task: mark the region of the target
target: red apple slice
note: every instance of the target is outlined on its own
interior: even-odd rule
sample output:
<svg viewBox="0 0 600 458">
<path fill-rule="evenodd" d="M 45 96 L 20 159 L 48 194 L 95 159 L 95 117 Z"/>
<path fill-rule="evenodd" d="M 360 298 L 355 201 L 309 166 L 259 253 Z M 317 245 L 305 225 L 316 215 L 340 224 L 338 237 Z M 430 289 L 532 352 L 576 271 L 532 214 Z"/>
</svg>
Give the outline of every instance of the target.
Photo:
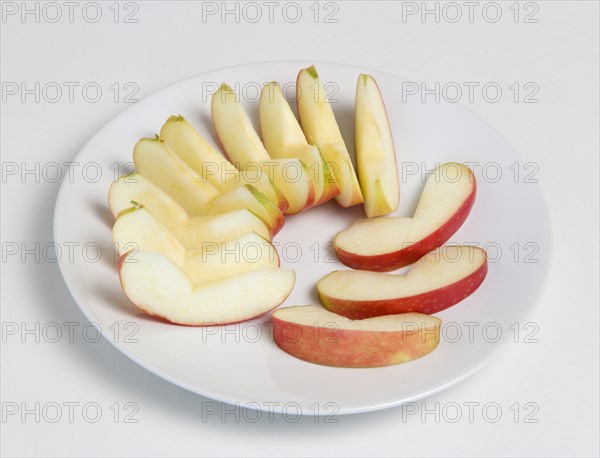
<svg viewBox="0 0 600 458">
<path fill-rule="evenodd" d="M 217 325 L 244 321 L 261 315 L 282 304 L 291 292 L 295 282 L 295 275 L 293 271 L 272 267 L 267 267 L 241 274 L 209 282 L 193 283 L 183 270 L 167 257 L 161 254 L 142 251 L 124 253 L 119 262 L 119 275 L 124 292 L 134 305 L 150 315 L 156 316 L 177 324 L 192 326 Z"/>
<path fill-rule="evenodd" d="M 443 245 L 454 234 L 467 218 L 474 203 L 476 192 L 476 183 L 475 176 L 468 167 L 459 163 L 448 163 L 438 166 L 427 180 L 418 205 L 413 218 L 395 217 L 357 220 L 348 228 L 338 233 L 334 240 L 334 246 L 339 260 L 348 266 L 357 269 L 383 272 L 393 270 L 413 263 L 430 251 Z"/>
<path fill-rule="evenodd" d="M 361 74 L 358 78 L 356 91 L 355 114 L 355 133 L 356 157 L 358 176 L 364 198 L 364 206 L 366 215 L 370 218 L 387 214 L 395 211 L 399 203 L 399 181 L 393 140 L 385 106 L 378 85 L 372 76 Z"/>
<path fill-rule="evenodd" d="M 435 317 L 414 313 L 394 315 L 353 321 L 317 306 L 295 306 L 278 309 L 272 314 L 274 340 L 280 348 L 291 355 L 308 362 L 329 366 L 362 368 L 386 366 L 407 362 L 422 357 L 435 349 L 439 342 L 441 320 Z"/>
<path fill-rule="evenodd" d="M 411 312 L 433 314 L 445 309 L 461 301 L 475 291 L 483 281 L 487 273 L 487 255 L 483 249 L 470 246 L 444 246 L 430 253 L 413 265 L 405 275 L 390 274 L 353 270 L 335 271 L 318 281 L 317 287 L 321 301 L 328 310 L 352 319 L 357 319 Z"/>
</svg>

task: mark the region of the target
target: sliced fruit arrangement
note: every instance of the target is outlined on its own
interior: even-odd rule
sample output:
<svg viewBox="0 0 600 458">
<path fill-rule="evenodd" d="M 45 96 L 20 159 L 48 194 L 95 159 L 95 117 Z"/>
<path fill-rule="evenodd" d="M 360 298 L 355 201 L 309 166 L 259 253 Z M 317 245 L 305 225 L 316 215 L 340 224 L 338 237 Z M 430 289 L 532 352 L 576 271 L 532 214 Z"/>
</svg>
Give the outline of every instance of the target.
<svg viewBox="0 0 600 458">
<path fill-rule="evenodd" d="M 322 303 L 328 310 L 352 319 L 358 319 L 412 312 L 431 314 L 441 311 L 461 301 L 473 293 L 482 283 L 487 273 L 487 255 L 483 249 L 471 246 L 443 246 L 429 253 L 413 265 L 405 275 L 392 274 L 355 270 L 334 271 L 318 282 L 317 289 Z"/>
<path fill-rule="evenodd" d="M 175 234 L 170 231 L 158 221 L 144 207 L 133 207 L 122 212 L 117 219 L 113 227 L 113 241 L 121 256 L 132 249 L 159 253 L 165 255 L 186 272 L 192 282 L 196 283 L 214 280 L 264 267 L 279 267 L 279 257 L 273 245 L 256 233 L 247 233 L 238 237 L 224 241 L 215 241 L 209 238 L 205 239 L 196 249 L 188 250 L 179 240 Z"/>
<path fill-rule="evenodd" d="M 132 201 L 143 205 L 163 224 L 171 229 L 183 227 L 180 231 L 184 233 L 200 224 L 197 216 L 190 216 L 180 202 L 172 198 L 158 186 L 145 177 L 136 172 L 117 179 L 111 186 L 109 190 L 109 207 L 115 219 L 121 211 L 131 207 Z M 245 185 L 220 194 L 195 213 L 200 216 L 213 215 L 214 219 L 225 213 L 244 209 L 255 217 L 251 219 L 247 213 L 243 219 L 253 221 L 249 228 L 267 238 L 276 234 L 284 224 L 284 217 L 277 206 L 251 185 Z M 256 219 L 268 227 L 270 235 L 266 237 Z M 240 230 L 233 225 L 223 230 L 228 232 Z"/>
<path fill-rule="evenodd" d="M 298 114 L 303 131 L 309 143 L 318 146 L 321 153 L 332 169 L 341 193 L 334 198 L 342 207 L 348 207 L 363 203 L 363 198 L 359 183 L 347 148 L 335 118 L 334 112 L 327 98 L 326 92 L 320 81 L 315 66 L 300 70 L 297 79 L 297 102 Z"/>
<path fill-rule="evenodd" d="M 316 306 L 295 306 L 278 309 L 272 314 L 274 340 L 280 348 L 291 355 L 306 361 L 328 366 L 364 368 L 386 366 L 407 362 L 422 357 L 435 349 L 439 342 L 441 322 L 439 318 L 421 314 L 411 313 L 358 320 L 351 320 Z"/>
<path fill-rule="evenodd" d="M 364 198 L 364 204 L 365 212 L 368 218 L 384 215 L 396 210 L 399 203 L 399 180 L 393 141 L 385 106 L 376 81 L 369 75 L 361 74 L 358 78 L 356 91 L 355 112 L 355 147 L 358 176 Z"/>
<path fill-rule="evenodd" d="M 216 133 L 220 143 L 228 157 L 235 165 L 240 170 L 258 166 L 284 195 L 289 203 L 286 213 L 291 214 L 298 213 L 312 206 L 315 201 L 315 187 L 307 166 L 299 158 L 272 159 L 264 147 L 248 116 L 233 90 L 228 86 L 224 84 L 212 96 L 211 107 L 212 117 Z"/>
<path fill-rule="evenodd" d="M 460 163 L 448 163 L 438 166 L 427 180 L 413 218 L 393 217 L 357 220 L 348 228 L 338 233 L 334 239 L 334 247 L 339 260 L 348 266 L 357 269 L 383 272 L 393 270 L 413 263 L 430 251 L 443 245 L 461 226 L 469 214 L 475 200 L 476 190 L 475 176 L 469 168 Z"/>
<path fill-rule="evenodd" d="M 339 187 L 330 166 L 320 153 L 317 146 L 309 144 L 278 83 L 272 82 L 265 84 L 262 90 L 259 105 L 259 113 L 261 130 L 264 146 L 272 159 L 298 158 L 308 167 L 315 189 L 315 205 L 319 205 L 332 199 L 340 193 Z"/>
<path fill-rule="evenodd" d="M 373 77 L 360 74 L 356 86 L 355 131 L 357 177 L 349 153 L 314 65 L 298 72 L 296 91 L 299 124 L 278 83 L 265 83 L 258 103 L 262 141 L 234 91 L 224 83 L 213 95 L 210 106 L 216 135 L 226 155 L 217 150 L 181 115 L 168 118 L 157 137 L 141 139 L 135 146 L 133 156 L 137 171 L 114 181 L 109 190 L 109 207 L 115 219 L 113 239 L 120 255 L 118 270 L 123 289 L 128 298 L 144 312 L 178 324 L 196 326 L 233 323 L 257 317 L 281 305 L 294 288 L 295 272 L 280 268 L 279 256 L 270 239 L 284 226 L 284 213 L 295 214 L 335 198 L 343 208 L 363 203 L 367 219 L 360 219 L 335 236 L 334 245 L 339 261 L 357 270 L 334 271 L 320 280 L 316 286 L 323 306 L 297 306 L 280 309 L 272 314 L 275 343 L 286 352 L 307 362 L 340 367 L 377 367 L 403 363 L 433 352 L 439 342 L 441 319 L 431 316 L 465 299 L 481 285 L 488 271 L 486 251 L 472 246 L 443 246 L 463 223 L 473 207 L 477 187 L 473 173 L 464 164 L 448 163 L 438 166 L 427 180 L 413 217 L 380 217 L 396 210 L 399 200 L 399 181 L 393 140 L 383 98 Z M 382 273 L 413 264 L 405 274 Z"/>
<path fill-rule="evenodd" d="M 182 115 L 169 117 L 161 129 L 160 136 L 189 167 L 221 192 L 247 184 L 251 184 L 279 207 L 284 212 L 288 206 L 287 199 L 259 169 L 241 172 L 208 142 Z"/>
<path fill-rule="evenodd" d="M 283 303 L 292 290 L 295 282 L 295 275 L 293 271 L 274 267 L 268 267 L 211 281 L 198 283 L 192 282 L 186 272 L 168 257 L 159 253 L 143 251 L 130 251 L 121 257 L 118 268 L 121 284 L 126 295 L 136 307 L 149 314 L 177 324 L 192 326 L 217 325 L 239 322 L 259 316 Z"/>
</svg>

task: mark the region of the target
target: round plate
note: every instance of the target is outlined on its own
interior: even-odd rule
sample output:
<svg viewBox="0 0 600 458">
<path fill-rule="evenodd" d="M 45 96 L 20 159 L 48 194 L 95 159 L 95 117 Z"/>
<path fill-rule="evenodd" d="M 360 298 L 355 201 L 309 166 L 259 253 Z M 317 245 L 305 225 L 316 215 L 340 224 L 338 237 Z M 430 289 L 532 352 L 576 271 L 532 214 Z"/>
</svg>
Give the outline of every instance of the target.
<svg viewBox="0 0 600 458">
<path fill-rule="evenodd" d="M 210 96 L 221 82 L 228 82 L 241 96 L 256 122 L 258 96 L 263 82 L 280 81 L 287 96 L 293 97 L 296 73 L 310 62 L 253 63 L 219 70 L 185 79 L 150 95 L 109 122 L 84 147 L 73 161 L 79 164 L 73 179 L 64 180 L 55 206 L 54 241 L 62 247 L 77 243 L 74 257 L 62 256 L 59 263 L 65 282 L 82 311 L 121 352 L 155 374 L 186 389 L 214 399 L 254 409 L 288 413 L 317 414 L 354 413 L 390 407 L 435 393 L 470 375 L 487 363 L 505 343 L 533 336 L 535 329 L 526 322 L 540 298 L 550 265 L 551 239 L 549 217 L 537 180 L 537 164 L 525 162 L 498 133 L 460 106 L 411 95 L 404 81 L 398 77 L 353 66 L 323 63 L 317 65 L 349 148 L 353 151 L 353 119 L 355 83 L 359 73 L 370 73 L 377 79 L 386 104 L 394 137 L 401 180 L 401 201 L 397 214 L 412 216 L 427 173 L 440 163 L 457 160 L 473 167 L 478 181 L 478 195 L 470 216 L 450 242 L 471 243 L 488 248 L 489 272 L 482 286 L 466 300 L 437 315 L 444 321 L 440 344 L 434 352 L 416 361 L 384 368 L 358 369 L 324 367 L 299 360 L 278 349 L 271 337 L 270 315 L 250 322 L 220 327 L 194 328 L 168 324 L 143 315 L 127 299 L 120 288 L 111 236 L 112 217 L 107 208 L 107 191 L 119 170 L 132 160 L 132 148 L 139 138 L 155 135 L 169 115 L 182 114 L 216 145 L 210 117 Z M 284 305 L 319 304 L 315 283 L 330 271 L 343 268 L 332 253 L 330 243 L 335 233 L 363 215 L 361 206 L 345 210 L 333 202 L 287 218 L 285 226 L 276 238 L 283 266 L 296 269 L 296 287 Z"/>
</svg>

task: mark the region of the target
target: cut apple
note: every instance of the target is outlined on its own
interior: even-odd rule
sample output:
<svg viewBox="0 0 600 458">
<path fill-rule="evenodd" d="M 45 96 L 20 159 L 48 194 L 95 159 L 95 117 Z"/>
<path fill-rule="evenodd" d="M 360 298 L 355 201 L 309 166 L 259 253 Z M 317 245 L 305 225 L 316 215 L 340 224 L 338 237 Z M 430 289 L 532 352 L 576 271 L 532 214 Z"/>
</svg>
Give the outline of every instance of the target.
<svg viewBox="0 0 600 458">
<path fill-rule="evenodd" d="M 203 207 L 219 194 L 218 190 L 184 163 L 163 140 L 146 138 L 139 141 L 134 148 L 133 159 L 139 173 L 147 178 L 162 189 L 166 193 L 175 200 L 192 216 L 202 214 Z"/>
<path fill-rule="evenodd" d="M 300 159 L 272 159 L 267 152 L 259 138 L 246 112 L 237 99 L 235 92 L 228 86 L 224 84 L 213 94 L 211 104 L 212 117 L 217 136 L 226 154 L 239 170 L 259 167 L 285 196 L 288 202 L 287 214 L 294 214 L 311 207 L 315 200 L 315 194 L 314 185 L 306 165 Z"/>
<path fill-rule="evenodd" d="M 334 239 L 334 246 L 339 260 L 348 266 L 357 269 L 382 272 L 396 269 L 413 263 L 430 251 L 444 244 L 458 229 L 466 219 L 475 201 L 476 189 L 475 176 L 467 166 L 457 163 L 448 163 L 438 166 L 427 180 L 413 218 L 393 217 L 357 220 L 348 228 L 338 233 Z"/>
<path fill-rule="evenodd" d="M 203 231 L 211 220 L 200 216 L 190 217 L 181 205 L 148 179 L 136 173 L 121 177 L 112 184 L 109 191 L 109 208 L 115 219 L 120 212 L 132 206 L 132 202 L 145 206 L 152 215 L 168 228 L 177 232 L 179 238 L 187 246 L 206 236 Z M 266 238 L 270 238 L 280 230 L 284 223 L 283 215 L 277 206 L 251 185 L 246 185 L 225 192 L 215 198 L 202 209 L 200 213 L 215 218 L 225 218 L 224 214 L 245 209 L 247 213 L 238 215 L 231 220 L 231 225 L 225 223 L 214 226 L 220 228 L 209 231 L 213 234 L 217 231 L 223 231 L 223 236 L 218 240 L 225 240 L 252 231 L 256 232 Z M 267 225 L 268 233 L 260 225 Z M 216 240 L 215 235 L 211 235 L 210 240 Z M 199 231 L 193 235 L 192 230 Z M 215 220 L 224 222 L 224 219 Z"/>
<path fill-rule="evenodd" d="M 349 207 L 363 202 L 362 192 L 347 149 L 326 94 L 314 66 L 299 71 L 297 82 L 297 98 L 298 114 L 303 131 L 309 143 L 318 146 L 321 153 L 332 169 L 341 193 L 335 197 L 337 202 L 344 207 Z"/>
<path fill-rule="evenodd" d="M 404 275 L 352 270 L 335 271 L 320 280 L 316 286 L 322 303 L 328 310 L 352 319 L 359 319 L 410 312 L 433 314 L 445 309 L 461 301 L 473 293 L 483 282 L 488 270 L 486 252 L 480 248 L 469 246 L 445 246 L 432 251 L 412 266 L 408 272 Z"/>
<path fill-rule="evenodd" d="M 337 196 L 340 191 L 332 171 L 329 165 L 322 156 L 317 147 L 308 143 L 302 130 L 281 90 L 280 85 L 274 82 L 264 84 L 261 94 L 259 106 L 259 112 L 261 131 L 264 145 L 270 156 L 275 159 L 292 158 L 299 158 L 308 167 L 315 189 L 315 205 L 321 204 Z"/>
<path fill-rule="evenodd" d="M 170 229 L 177 238 L 188 250 L 201 248 L 203 243 L 207 241 L 220 242 L 235 239 L 247 233 L 254 232 L 264 239 L 271 241 L 270 229 L 264 221 L 253 213 L 246 209 L 240 209 L 208 216 L 191 217 L 183 224 Z"/>
<path fill-rule="evenodd" d="M 284 212 L 288 206 L 286 198 L 260 170 L 240 171 L 209 143 L 182 115 L 169 117 L 161 129 L 160 136 L 189 167 L 204 178 L 221 192 L 246 184 L 251 184 L 264 194 Z"/>
<path fill-rule="evenodd" d="M 272 314 L 274 340 L 280 348 L 291 355 L 308 362 L 329 366 L 363 368 L 387 366 L 406 362 L 422 357 L 435 349 L 439 342 L 441 320 L 435 317 L 414 313 L 400 314 L 354 321 L 316 306 L 293 306 L 277 310 Z"/>
<path fill-rule="evenodd" d="M 364 199 L 365 214 L 370 218 L 387 214 L 396 210 L 399 203 L 399 181 L 393 140 L 385 107 L 378 85 L 372 76 L 361 74 L 358 78 L 356 91 L 355 114 L 355 145 L 358 176 Z"/>
<path fill-rule="evenodd" d="M 219 325 L 244 321 L 261 315 L 275 308 L 286 300 L 292 290 L 295 282 L 295 272 L 274 267 L 267 267 L 217 280 L 199 283 L 192 282 L 185 272 L 170 259 L 162 254 L 142 251 L 124 253 L 119 262 L 119 273 L 122 286 L 126 295 L 136 307 L 149 314 L 177 324 L 192 326 Z"/>
<path fill-rule="evenodd" d="M 196 250 L 187 250 L 174 234 L 161 224 L 144 207 L 134 207 L 121 213 L 113 226 L 113 241 L 120 255 L 132 250 L 136 251 L 140 250 L 162 254 L 168 257 L 186 273 L 193 283 L 214 280 L 258 269 L 264 267 L 279 267 L 279 258 L 273 245 L 255 233 L 244 234 L 236 239 L 220 242 L 205 239 Z"/>
<path fill-rule="evenodd" d="M 243 209 L 247 209 L 251 211 L 267 223 L 270 229 L 271 237 L 278 233 L 286 222 L 283 214 L 276 205 L 263 194 L 251 185 L 245 185 L 230 190 L 221 194 L 214 199 L 205 207 L 203 211 L 205 215 L 213 215 L 230 211 Z"/>
<path fill-rule="evenodd" d="M 148 179 L 138 173 L 134 172 L 120 177 L 111 184 L 108 197 L 109 203 L 109 208 L 115 220 L 119 214 L 132 206 L 132 201 L 144 205 L 157 219 L 170 228 L 178 226 L 184 223 L 189 218 L 188 214 L 180 204 Z"/>
</svg>

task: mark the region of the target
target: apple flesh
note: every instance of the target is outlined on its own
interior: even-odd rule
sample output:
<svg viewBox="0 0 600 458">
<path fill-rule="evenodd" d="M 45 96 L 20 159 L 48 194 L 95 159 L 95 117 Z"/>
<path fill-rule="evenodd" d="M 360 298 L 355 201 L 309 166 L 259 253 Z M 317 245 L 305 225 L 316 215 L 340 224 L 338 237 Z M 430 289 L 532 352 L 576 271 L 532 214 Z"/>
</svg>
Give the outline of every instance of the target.
<svg viewBox="0 0 600 458">
<path fill-rule="evenodd" d="M 338 233 L 334 239 L 334 246 L 338 259 L 347 266 L 357 269 L 381 272 L 393 270 L 413 263 L 430 251 L 443 245 L 456 232 L 466 219 L 475 201 L 476 189 L 475 176 L 467 166 L 457 163 L 446 163 L 438 167 L 428 178 L 413 218 L 391 217 L 357 220 L 348 228 Z"/>
<path fill-rule="evenodd" d="M 251 184 L 264 194 L 283 211 L 287 209 L 288 203 L 285 197 L 260 170 L 248 171 L 240 171 L 208 142 L 182 115 L 169 117 L 161 129 L 160 136 L 187 165 L 199 175 L 206 179 L 209 183 L 222 192 L 244 184 Z"/>
<path fill-rule="evenodd" d="M 341 193 L 334 198 L 342 207 L 349 207 L 363 202 L 362 192 L 347 149 L 324 89 L 314 66 L 299 71 L 297 82 L 297 100 L 298 114 L 302 129 L 309 143 L 318 146 L 320 152 L 331 167 Z"/>
<path fill-rule="evenodd" d="M 445 309 L 461 301 L 473 293 L 483 282 L 488 270 L 486 252 L 480 248 L 469 246 L 444 246 L 431 252 L 412 266 L 406 275 L 402 275 L 353 270 L 335 271 L 320 280 L 316 286 L 322 303 L 328 310 L 351 319 L 358 319 L 411 312 L 433 314 Z"/>
<path fill-rule="evenodd" d="M 251 185 L 247 185 L 232 189 L 219 195 L 197 212 L 200 215 L 190 217 L 181 205 L 148 179 L 138 173 L 134 173 L 121 177 L 113 182 L 109 190 L 109 208 L 115 219 L 120 212 L 132 206 L 132 202 L 141 204 L 166 227 L 179 233 L 182 240 L 187 239 L 186 245 L 199 238 L 204 237 L 202 228 L 211 220 L 203 217 L 208 215 L 212 218 L 217 218 L 234 211 L 246 210 L 243 217 L 237 216 L 232 222 L 239 222 L 240 226 L 223 224 L 220 225 L 226 237 L 230 238 L 251 231 L 257 232 L 262 236 L 269 239 L 279 231 L 284 223 L 284 217 L 278 207 L 259 191 Z M 261 223 L 267 226 L 268 233 L 261 227 Z M 197 234 L 190 233 L 193 230 L 200 230 Z M 211 234 L 210 239 L 215 239 Z"/>
<path fill-rule="evenodd" d="M 393 315 L 354 321 L 316 306 L 293 306 L 277 310 L 272 314 L 274 340 L 280 348 L 291 355 L 308 362 L 329 366 L 363 368 L 387 366 L 406 362 L 422 357 L 435 349 L 439 342 L 441 320 L 435 317 L 414 313 Z"/>
<path fill-rule="evenodd" d="M 223 84 L 212 96 L 211 105 L 212 119 L 219 141 L 230 160 L 241 170 L 259 167 L 285 196 L 288 202 L 287 214 L 293 214 L 298 213 L 312 206 L 315 200 L 315 194 L 314 185 L 307 167 L 302 161 L 296 158 L 290 159 L 272 159 L 264 147 L 243 107 L 239 102 L 235 93 L 229 86 Z"/>
<path fill-rule="evenodd" d="M 133 155 L 134 162 L 140 174 L 154 183 L 175 200 L 191 215 L 201 214 L 204 206 L 219 194 L 218 190 L 186 165 L 163 140 L 144 138 L 135 145 Z"/>
<path fill-rule="evenodd" d="M 206 238 L 196 249 L 188 250 L 178 239 L 175 235 L 159 222 L 143 207 L 133 208 L 121 212 L 112 229 L 113 241 L 121 256 L 132 249 L 159 253 L 168 257 L 177 265 L 184 270 L 192 282 L 197 282 L 214 280 L 264 267 L 279 267 L 279 257 L 273 245 L 255 233 L 248 233 L 233 239 L 219 242 Z"/>
<path fill-rule="evenodd" d="M 244 321 L 264 314 L 282 304 L 292 291 L 295 281 L 294 271 L 272 267 L 268 267 L 212 281 L 197 283 L 192 282 L 185 272 L 170 259 L 162 254 L 142 251 L 124 253 L 119 262 L 119 274 L 122 287 L 126 295 L 134 305 L 147 314 L 161 318 L 176 324 L 194 326 L 219 325 Z"/>
<path fill-rule="evenodd" d="M 329 165 L 322 156 L 317 147 L 308 143 L 305 136 L 280 87 L 275 81 L 264 85 L 261 94 L 259 105 L 259 114 L 261 130 L 264 145 L 269 155 L 274 159 L 295 158 L 300 159 L 310 171 L 315 190 L 315 205 L 319 205 L 337 196 L 341 192 Z"/>
<path fill-rule="evenodd" d="M 399 181 L 392 135 L 384 103 L 378 85 L 372 76 L 361 74 L 358 78 L 356 91 L 355 112 L 355 143 L 357 168 L 359 180 L 364 198 L 364 209 L 368 218 L 384 215 L 396 210 L 399 203 Z"/>
</svg>

